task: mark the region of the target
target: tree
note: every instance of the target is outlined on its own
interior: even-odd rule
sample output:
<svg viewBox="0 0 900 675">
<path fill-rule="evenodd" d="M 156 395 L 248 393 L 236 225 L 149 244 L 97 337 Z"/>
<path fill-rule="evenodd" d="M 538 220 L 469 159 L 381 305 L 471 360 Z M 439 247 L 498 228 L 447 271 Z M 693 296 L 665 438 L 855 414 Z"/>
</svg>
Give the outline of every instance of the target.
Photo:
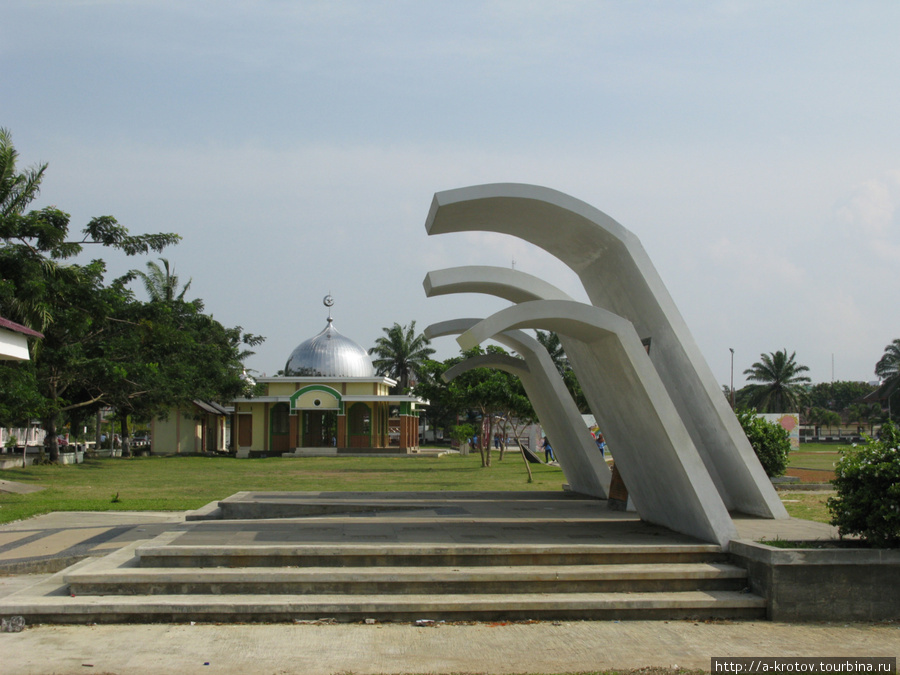
<svg viewBox="0 0 900 675">
<path fill-rule="evenodd" d="M 788 457 L 791 446 L 788 432 L 777 423 L 770 422 L 758 416 L 756 410 L 744 410 L 737 411 L 737 417 L 766 474 L 771 477 L 780 476 L 786 472 Z"/>
<path fill-rule="evenodd" d="M 103 395 L 104 402 L 114 407 L 121 425 L 123 451 L 127 454 L 130 434 L 127 424 L 129 414 L 145 420 L 168 412 L 172 407 L 185 405 L 196 399 L 227 401 L 241 395 L 246 395 L 251 384 L 244 376 L 243 360 L 252 353 L 244 347 L 262 343 L 263 338 L 250 334 L 244 334 L 241 327 L 226 328 L 212 317 L 203 313 L 201 301 L 185 302 L 176 298 L 145 303 L 135 301 L 125 304 L 115 318 L 115 326 L 105 346 L 104 358 L 97 366 L 105 368 L 107 387 Z"/>
<path fill-rule="evenodd" d="M 884 353 L 875 366 L 875 372 L 882 380 L 882 384 L 879 389 L 879 395 L 882 399 L 886 398 L 889 403 L 889 411 L 891 399 L 900 388 L 900 339 L 895 339 L 890 344 L 885 347 Z"/>
<path fill-rule="evenodd" d="M 804 395 L 803 384 L 810 382 L 810 378 L 799 373 L 808 372 L 808 367 L 796 363 L 795 359 L 796 351 L 789 356 L 785 350 L 769 354 L 761 354 L 761 360 L 743 372 L 747 379 L 758 384 L 751 384 L 746 387 L 748 404 L 763 412 L 787 412 L 799 410 L 800 403 Z"/>
<path fill-rule="evenodd" d="M 880 439 L 870 439 L 867 444 L 844 451 L 835 471 L 836 477 L 832 482 L 836 491 L 835 496 L 828 499 L 827 505 L 832 515 L 832 524 L 838 526 L 841 536 L 857 534 L 875 547 L 894 548 L 900 545 L 900 440 L 900 431 L 889 421 L 882 426 Z"/>
<path fill-rule="evenodd" d="M 561 376 L 579 411 L 584 414 L 590 414 L 590 409 L 574 371 L 569 364 L 569 360 L 563 348 L 558 334 L 554 332 L 547 332 L 536 330 L 536 338 L 544 346 Z"/>
<path fill-rule="evenodd" d="M 840 412 L 845 410 L 855 403 L 860 403 L 862 399 L 875 390 L 874 386 L 864 382 L 852 381 L 835 381 L 833 382 L 817 383 L 807 388 L 806 402 L 810 406 L 823 408 Z"/>
<path fill-rule="evenodd" d="M 418 378 L 424 367 L 426 361 L 435 351 L 429 347 L 430 342 L 424 335 L 415 333 L 415 320 L 407 326 L 402 326 L 396 322 L 391 328 L 383 327 L 385 335 L 377 339 L 375 346 L 369 350 L 369 354 L 377 357 L 372 361 L 378 375 L 386 375 L 398 381 L 396 389 L 400 392 L 405 392 L 409 389 L 411 381 Z"/>
<path fill-rule="evenodd" d="M 152 261 L 147 262 L 147 272 L 138 272 L 137 274 L 141 279 L 151 302 L 167 302 L 182 301 L 192 282 L 190 278 L 178 293 L 179 278 L 174 273 L 174 268 L 170 268 L 169 260 L 160 257 L 163 267 Z"/>
<path fill-rule="evenodd" d="M 42 418 L 50 449 L 51 460 L 57 459 L 56 428 L 60 413 L 96 405 L 100 402 L 96 387 L 98 376 L 91 372 L 92 352 L 110 329 L 109 316 L 125 301 L 123 284 L 104 285 L 105 265 L 99 259 L 85 265 L 60 263 L 80 254 L 85 246 L 95 244 L 120 250 L 128 256 L 162 250 L 181 238 L 173 233 L 132 235 L 111 216 L 94 217 L 83 230 L 81 240 L 69 241 L 69 215 L 54 207 L 26 212 L 27 207 L 38 195 L 47 164 L 18 172 L 17 154 L 7 129 L 0 131 L 0 314 L 44 333 L 44 339 L 36 341 L 32 346 L 33 391 L 44 405 L 35 405 L 31 414 Z M 10 394 L 4 390 L 0 394 L 8 403 Z M 21 378 L 18 384 L 26 383 L 30 378 Z"/>
</svg>

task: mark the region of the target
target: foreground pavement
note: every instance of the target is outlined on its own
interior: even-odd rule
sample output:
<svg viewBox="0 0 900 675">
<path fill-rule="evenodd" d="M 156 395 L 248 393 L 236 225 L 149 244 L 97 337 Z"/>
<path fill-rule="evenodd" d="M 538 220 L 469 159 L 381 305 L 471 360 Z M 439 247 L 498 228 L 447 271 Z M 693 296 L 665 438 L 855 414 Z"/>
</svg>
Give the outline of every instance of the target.
<svg viewBox="0 0 900 675">
<path fill-rule="evenodd" d="M 710 670 L 711 656 L 869 656 L 896 657 L 900 652 L 900 626 L 861 624 L 837 625 L 800 625 L 765 622 L 563 622 L 419 626 L 406 624 L 266 625 L 205 625 L 40 626 L 17 633 L 0 634 L 0 672 L 21 675 L 87 673 L 151 674 L 170 673 L 302 673 L 307 675 L 397 673 L 569 673 L 601 670 L 655 667 Z"/>
</svg>

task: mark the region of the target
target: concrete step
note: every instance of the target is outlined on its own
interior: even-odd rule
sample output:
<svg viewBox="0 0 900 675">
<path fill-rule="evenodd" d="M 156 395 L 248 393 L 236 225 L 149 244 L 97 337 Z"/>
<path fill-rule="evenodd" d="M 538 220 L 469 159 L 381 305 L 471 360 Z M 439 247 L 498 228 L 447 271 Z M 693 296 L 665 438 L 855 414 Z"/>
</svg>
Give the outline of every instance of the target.
<svg viewBox="0 0 900 675">
<path fill-rule="evenodd" d="M 0 615 L 24 615 L 29 623 L 182 623 L 192 621 L 219 622 L 259 622 L 314 620 L 328 618 L 340 621 L 361 621 L 368 618 L 384 621 L 441 620 L 501 620 L 604 619 L 608 620 L 653 619 L 761 619 L 765 617 L 765 600 L 752 594 L 732 591 L 700 591 L 641 593 L 597 593 L 392 595 L 342 595 L 338 594 L 294 595 L 187 594 L 142 596 L 113 595 L 105 596 L 72 594 L 63 578 L 64 573 L 59 573 L 39 584 L 0 600 Z"/>
<path fill-rule="evenodd" d="M 366 595 L 370 594 L 395 595 L 497 594 L 674 592 L 700 590 L 742 590 L 746 585 L 746 571 L 733 565 L 693 563 L 660 565 L 621 564 L 601 565 L 490 567 L 461 568 L 453 567 L 416 568 L 403 567 L 355 568 L 348 567 L 304 568 L 149 568 L 125 566 L 112 569 L 100 564 L 66 576 L 70 591 L 76 595 L 273 594 L 309 595 L 322 594 Z"/>
<path fill-rule="evenodd" d="M 727 556 L 718 545 L 697 544 L 649 546 L 613 545 L 466 545 L 378 544 L 222 545 L 182 545 L 150 543 L 137 550 L 143 567 L 399 567 L 550 566 L 628 564 L 709 563 L 727 561 Z"/>
</svg>

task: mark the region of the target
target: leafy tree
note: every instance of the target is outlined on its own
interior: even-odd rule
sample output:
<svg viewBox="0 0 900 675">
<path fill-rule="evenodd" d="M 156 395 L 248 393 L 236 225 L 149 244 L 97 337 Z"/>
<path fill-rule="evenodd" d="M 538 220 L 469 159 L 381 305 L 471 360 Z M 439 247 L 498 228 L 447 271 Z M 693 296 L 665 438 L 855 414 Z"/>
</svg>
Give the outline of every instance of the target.
<svg viewBox="0 0 900 675">
<path fill-rule="evenodd" d="M 479 447 L 483 467 L 490 467 L 492 462 L 492 451 L 491 442 L 498 420 L 513 417 L 513 411 L 521 411 L 530 406 L 517 377 L 499 369 L 485 367 L 470 369 L 454 379 L 451 388 L 456 392 L 455 397 L 469 409 L 475 411 L 487 428 L 486 433 L 479 435 Z M 475 357 L 485 353 L 507 355 L 506 350 L 496 346 L 488 346 L 485 351 L 479 347 L 463 352 L 463 358 Z M 534 417 L 533 410 L 529 416 Z"/>
<path fill-rule="evenodd" d="M 0 309 L 6 317 L 43 332 L 54 318 L 50 287 L 61 281 L 72 281 L 85 270 L 83 266 L 59 264 L 82 252 L 86 245 L 96 244 L 117 249 L 129 256 L 162 250 L 181 239 L 174 233 L 132 235 L 111 216 L 101 216 L 92 219 L 83 230 L 81 240 L 69 241 L 69 215 L 54 207 L 27 212 L 26 208 L 38 195 L 47 164 L 17 172 L 17 155 L 8 130 L 0 129 L 0 273 Z"/>
<path fill-rule="evenodd" d="M 841 412 L 849 408 L 852 404 L 860 402 L 862 398 L 874 391 L 875 387 L 865 382 L 851 381 L 833 381 L 835 382 L 817 383 L 807 388 L 806 402 L 809 406 L 822 408 Z"/>
<path fill-rule="evenodd" d="M 40 416 L 49 440 L 51 460 L 57 459 L 56 428 L 60 415 L 65 412 L 97 405 L 101 401 L 96 384 L 98 377 L 92 370 L 98 346 L 105 338 L 110 327 L 109 318 L 126 299 L 123 284 L 103 285 L 105 266 L 99 259 L 85 265 L 61 263 L 81 253 L 85 246 L 94 244 L 117 249 L 129 255 L 160 251 L 181 239 L 175 234 L 131 235 L 109 215 L 93 218 L 83 230 L 80 240 L 71 241 L 69 235 L 69 215 L 54 207 L 25 212 L 38 193 L 47 164 L 19 171 L 17 167 L 18 156 L 8 131 L 0 129 L 0 315 L 44 332 L 45 338 L 35 342 L 32 351 L 32 376 L 16 380 L 19 385 L 34 383 L 29 395 L 42 400 L 42 405 L 35 404 L 31 414 Z M 10 393 L 4 390 L 0 394 L 9 409 Z"/>
<path fill-rule="evenodd" d="M 454 438 L 451 429 L 458 425 L 460 415 L 466 416 L 466 407 L 460 396 L 459 389 L 443 381 L 442 376 L 444 372 L 460 361 L 461 357 L 453 357 L 442 362 L 428 359 L 424 363 L 419 373 L 420 377 L 412 391 L 415 395 L 427 400 L 429 404 L 424 410 L 425 415 L 433 427 L 443 429 L 447 437 Z"/>
<path fill-rule="evenodd" d="M 226 328 L 202 311 L 202 302 L 188 302 L 177 299 L 171 300 L 161 299 L 147 303 L 129 302 L 115 318 L 116 327 L 105 347 L 105 357 L 98 366 L 106 368 L 108 386 L 104 394 L 104 401 L 115 408 L 121 425 L 123 448 L 126 453 L 130 434 L 127 426 L 128 414 L 141 419 L 148 419 L 168 411 L 171 407 L 184 405 L 195 399 L 225 401 L 248 393 L 249 383 L 244 376 L 243 360 L 252 353 L 246 347 L 260 344 L 264 338 L 242 332 L 242 327 Z"/>
<path fill-rule="evenodd" d="M 757 383 L 746 386 L 746 399 L 748 404 L 763 412 L 781 412 L 798 411 L 804 394 L 803 384 L 810 382 L 810 378 L 799 373 L 808 372 L 808 367 L 796 363 L 795 359 L 796 351 L 789 356 L 785 350 L 769 354 L 761 354 L 761 360 L 743 372 L 749 381 Z"/>
<path fill-rule="evenodd" d="M 418 378 L 424 367 L 426 361 L 435 351 L 429 347 L 430 342 L 424 335 L 415 333 L 415 320 L 407 326 L 402 326 L 396 322 L 391 328 L 383 327 L 385 335 L 377 339 L 375 346 L 369 350 L 369 354 L 374 355 L 373 365 L 379 375 L 386 375 L 398 381 L 396 389 L 404 393 L 409 389 L 411 380 Z"/>
<path fill-rule="evenodd" d="M 788 456 L 791 446 L 788 432 L 777 423 L 770 422 L 758 416 L 755 410 L 744 409 L 737 412 L 738 419 L 743 429 L 767 475 L 771 477 L 784 475 L 787 467 Z"/>
<path fill-rule="evenodd" d="M 836 476 L 833 482 L 837 494 L 828 500 L 827 505 L 832 515 L 831 523 L 838 527 L 841 536 L 857 534 L 876 547 L 892 548 L 900 546 L 900 432 L 889 420 L 882 426 L 880 439 L 869 439 L 868 444 L 842 452 L 842 456 L 836 467 Z"/>
</svg>

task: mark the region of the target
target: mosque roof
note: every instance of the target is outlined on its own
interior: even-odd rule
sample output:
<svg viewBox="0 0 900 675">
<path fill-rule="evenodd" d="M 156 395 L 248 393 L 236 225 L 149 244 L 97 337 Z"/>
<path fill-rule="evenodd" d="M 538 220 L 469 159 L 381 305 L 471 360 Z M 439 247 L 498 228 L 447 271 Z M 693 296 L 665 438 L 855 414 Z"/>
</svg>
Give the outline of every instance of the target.
<svg viewBox="0 0 900 675">
<path fill-rule="evenodd" d="M 338 332 L 333 323 L 333 319 L 329 315 L 326 327 L 317 335 L 303 342 L 292 351 L 284 370 L 284 376 L 352 378 L 370 378 L 375 376 L 375 370 L 368 352 L 357 343 Z"/>
</svg>

